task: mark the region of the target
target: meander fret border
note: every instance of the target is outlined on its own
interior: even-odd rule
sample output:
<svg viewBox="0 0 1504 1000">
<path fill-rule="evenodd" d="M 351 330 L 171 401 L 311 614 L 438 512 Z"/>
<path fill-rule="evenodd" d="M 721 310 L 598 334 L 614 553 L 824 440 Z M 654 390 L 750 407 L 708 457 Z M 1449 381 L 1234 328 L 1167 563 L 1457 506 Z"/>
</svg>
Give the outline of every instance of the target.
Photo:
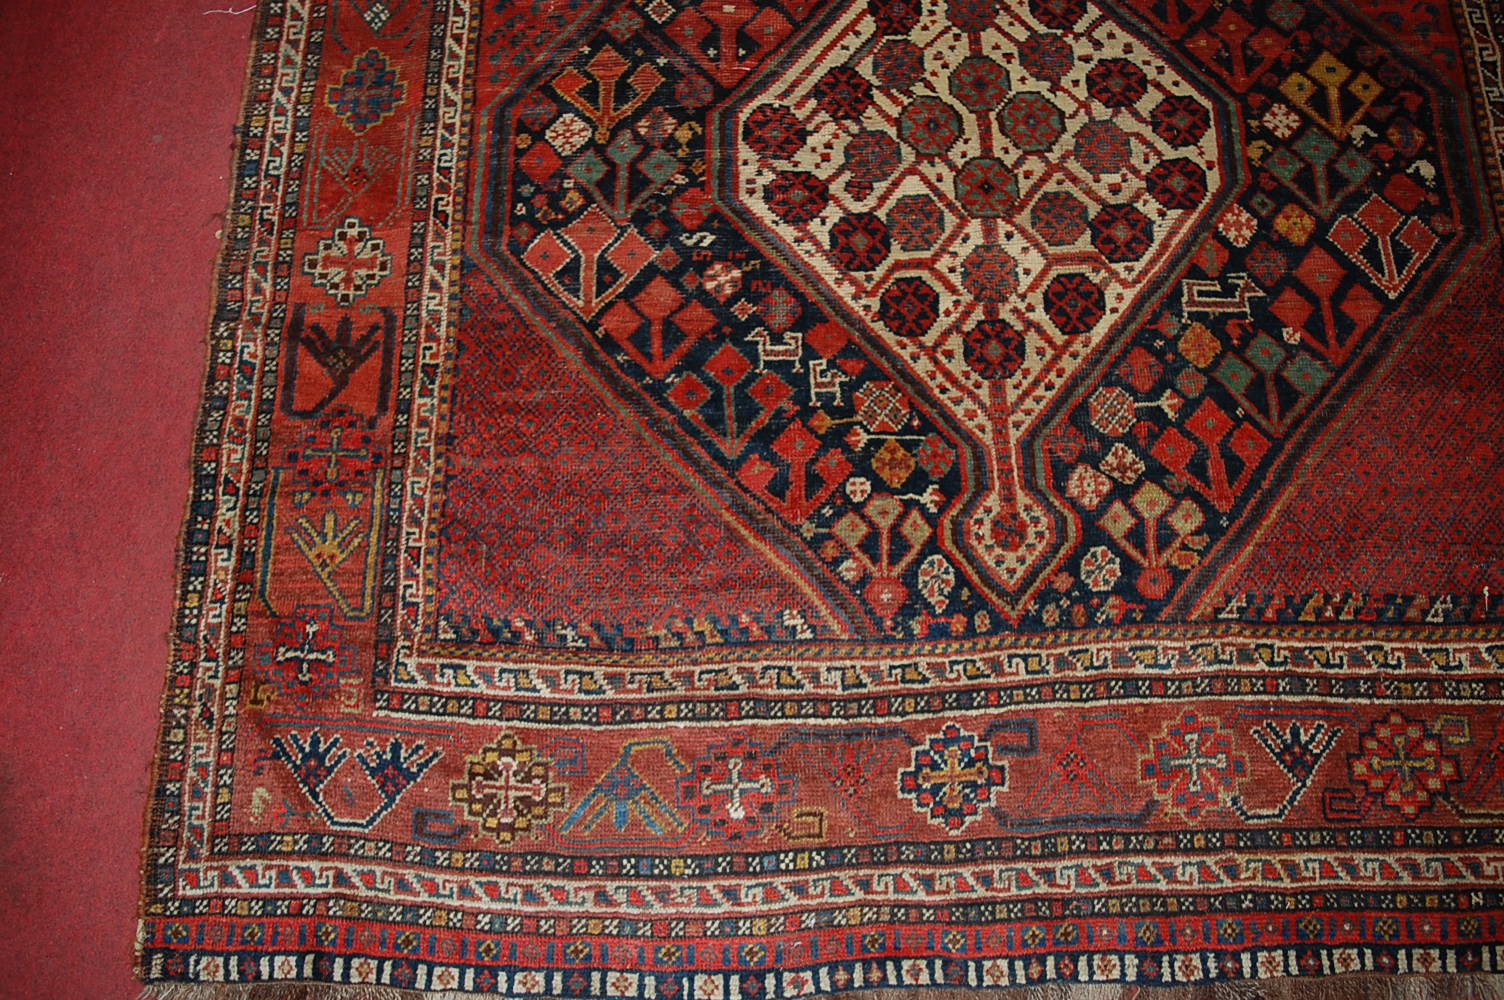
<svg viewBox="0 0 1504 1000">
<path fill-rule="evenodd" d="M 1504 7 L 1495 0 L 1451 0 L 1450 9 L 1454 25 L 1461 29 L 1462 40 L 1469 43 L 1462 46 L 1461 58 L 1468 85 L 1468 97 L 1479 107 L 1472 118 L 1480 142 L 1492 154 L 1484 157 L 1485 173 L 1492 200 L 1495 224 L 1504 224 Z"/>
</svg>

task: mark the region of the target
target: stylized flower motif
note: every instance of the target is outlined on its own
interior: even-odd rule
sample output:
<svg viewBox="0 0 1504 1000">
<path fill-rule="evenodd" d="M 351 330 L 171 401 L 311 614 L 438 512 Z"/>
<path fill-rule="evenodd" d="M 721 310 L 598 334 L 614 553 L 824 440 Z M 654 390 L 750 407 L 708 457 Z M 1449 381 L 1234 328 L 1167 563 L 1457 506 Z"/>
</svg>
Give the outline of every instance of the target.
<svg viewBox="0 0 1504 1000">
<path fill-rule="evenodd" d="M 571 156 L 588 142 L 592 134 L 592 129 L 583 119 L 572 113 L 562 116 L 551 123 L 544 134 L 548 142 L 561 156 Z"/>
<path fill-rule="evenodd" d="M 703 187 L 695 186 L 680 192 L 670 204 L 670 212 L 677 221 L 690 230 L 698 229 L 710 216 L 712 200 Z"/>
<path fill-rule="evenodd" d="M 925 438 L 915 455 L 921 467 L 933 478 L 937 479 L 945 474 L 955 461 L 955 451 L 936 434 L 932 433 Z"/>
<path fill-rule="evenodd" d="M 999 124 L 1006 136 L 1024 152 L 1045 152 L 1052 148 L 1064 131 L 1064 118 L 1058 107 L 1042 94 L 1026 93 L 1017 96 L 1007 102 L 998 115 Z"/>
<path fill-rule="evenodd" d="M 952 26 L 964 32 L 975 32 L 986 31 L 991 27 L 997 16 L 999 0 L 946 0 L 946 15 Z"/>
<path fill-rule="evenodd" d="M 963 59 L 953 72 L 950 79 L 951 94 L 968 109 L 975 112 L 984 112 L 997 107 L 1010 91 L 1008 74 L 1001 65 L 989 57 L 973 55 Z"/>
<path fill-rule="evenodd" d="M 846 558 L 837 567 L 837 573 L 841 579 L 848 583 L 855 584 L 865 575 L 866 569 L 860 562 L 853 558 Z"/>
<path fill-rule="evenodd" d="M 1109 493 L 1112 488 L 1112 482 L 1101 472 L 1090 466 L 1078 464 L 1074 467 L 1067 480 L 1066 491 L 1067 495 L 1087 509 L 1095 509 Z"/>
<path fill-rule="evenodd" d="M 710 103 L 714 96 L 714 91 L 709 81 L 699 75 L 689 74 L 679 81 L 675 86 L 675 101 L 684 108 L 698 108 Z"/>
<path fill-rule="evenodd" d="M 1092 238 L 1093 244 L 1107 260 L 1117 263 L 1123 263 L 1138 260 L 1146 254 L 1153 242 L 1154 232 L 1153 223 L 1135 206 L 1128 204 L 1104 206 L 1091 220 Z"/>
<path fill-rule="evenodd" d="M 1095 391 L 1089 401 L 1089 413 L 1092 426 L 1103 433 L 1112 436 L 1120 436 L 1126 433 L 1133 425 L 1136 420 L 1133 401 L 1124 390 L 1116 386 L 1104 386 Z"/>
<path fill-rule="evenodd" d="M 908 598 L 908 590 L 896 577 L 884 575 L 875 575 L 863 591 L 862 595 L 872 609 L 886 624 L 891 625 L 892 618 Z"/>
<path fill-rule="evenodd" d="M 1101 287 L 1085 274 L 1069 272 L 1055 276 L 1044 291 L 1045 313 L 1063 335 L 1076 335 L 1089 332 L 1105 317 L 1106 299 Z"/>
<path fill-rule="evenodd" d="M 1292 243 L 1299 246 L 1307 243 L 1315 233 L 1317 224 L 1315 219 L 1299 205 L 1292 203 L 1283 207 L 1275 219 L 1274 230 Z"/>
<path fill-rule="evenodd" d="M 939 318 L 940 296 L 924 278 L 916 276 L 903 276 L 893 280 L 882 294 L 879 304 L 879 316 L 885 325 L 898 337 L 913 338 L 922 336 L 928 332 Z"/>
<path fill-rule="evenodd" d="M 797 320 L 803 310 L 800 301 L 785 288 L 776 288 L 757 303 L 759 313 L 770 330 L 781 333 L 789 329 Z"/>
<path fill-rule="evenodd" d="M 1126 485 L 1132 485 L 1145 471 L 1145 462 L 1133 450 L 1121 442 L 1116 442 L 1101 462 L 1101 471 Z"/>
<path fill-rule="evenodd" d="M 917 0 L 869 0 L 868 8 L 881 34 L 902 36 L 908 35 L 917 24 L 922 13 L 922 4 Z"/>
<path fill-rule="evenodd" d="M 1459 778 L 1458 758 L 1443 753 L 1441 739 L 1429 730 L 1423 721 L 1409 719 L 1398 712 L 1391 712 L 1384 720 L 1377 722 L 1360 738 L 1360 753 L 1349 755 L 1350 774 L 1385 806 L 1413 819 L 1432 806 L 1435 798 L 1444 794 L 1448 783 Z"/>
<path fill-rule="evenodd" d="M 899 125 L 899 137 L 921 157 L 937 157 L 943 155 L 957 142 L 961 135 L 960 118 L 951 106 L 941 99 L 930 97 L 921 97 L 906 106 L 900 114 Z"/>
<path fill-rule="evenodd" d="M 1207 326 L 1198 321 L 1185 328 L 1178 345 L 1182 354 L 1195 365 L 1201 368 L 1207 367 L 1221 351 L 1221 344 Z"/>
<path fill-rule="evenodd" d="M 1107 59 L 1096 64 L 1087 75 L 1087 88 L 1092 97 L 1107 107 L 1116 108 L 1130 107 L 1142 99 L 1147 90 L 1147 78 L 1143 70 L 1131 61 L 1124 59 Z"/>
<path fill-rule="evenodd" d="M 1030 0 L 1030 11 L 1044 26 L 1058 30 L 1070 30 L 1086 13 L 1086 0 Z"/>
<path fill-rule="evenodd" d="M 950 833 L 960 832 L 989 805 L 995 793 L 1005 787 L 1006 777 L 1003 764 L 990 761 L 990 745 L 975 735 L 967 732 L 952 723 L 913 752 L 912 766 L 899 774 L 899 791 L 933 822 L 944 827 Z"/>
<path fill-rule="evenodd" d="M 1210 127 L 1210 114 L 1207 108 L 1193 97 L 1176 95 L 1167 97 L 1158 103 L 1151 113 L 1151 126 L 1156 134 L 1166 142 L 1179 146 L 1191 145 L 1200 141 Z"/>
<path fill-rule="evenodd" d="M 871 464 L 874 471 L 892 489 L 899 489 L 909 478 L 918 464 L 910 452 L 896 440 L 889 438 L 872 457 Z"/>
<path fill-rule="evenodd" d="M 625 42 L 642 30 L 645 23 L 642 17 L 629 8 L 622 8 L 615 12 L 608 20 L 605 25 L 605 30 L 619 42 Z"/>
<path fill-rule="evenodd" d="M 701 287 L 720 303 L 724 304 L 741 290 L 743 283 L 742 269 L 737 265 L 722 261 L 717 261 L 707 268 L 701 279 Z"/>
<path fill-rule="evenodd" d="M 920 593 L 938 615 L 943 613 L 948 605 L 949 595 L 955 586 L 956 578 L 954 568 L 942 555 L 936 553 L 927 557 L 920 566 L 919 573 Z"/>
<path fill-rule="evenodd" d="M 1002 320 L 983 320 L 965 334 L 963 341 L 963 352 L 966 362 L 974 372 L 984 380 L 1000 380 L 1010 378 L 1023 366 L 1027 351 L 1025 339 L 1021 333 Z"/>
<path fill-rule="evenodd" d="M 908 39 L 890 39 L 884 41 L 873 57 L 873 69 L 879 83 L 890 90 L 905 90 L 918 82 L 924 74 L 923 51 Z"/>
<path fill-rule="evenodd" d="M 1257 221 L 1249 212 L 1240 205 L 1235 205 L 1229 207 L 1220 220 L 1218 226 L 1219 232 L 1237 247 L 1246 247 L 1252 239 L 1257 230 Z"/>
<path fill-rule="evenodd" d="M 1002 303 L 1009 299 L 1017 289 L 1018 282 L 1016 261 L 997 245 L 985 244 L 975 248 L 962 263 L 962 285 L 979 302 Z"/>
<path fill-rule="evenodd" d="M 834 119 L 858 119 L 871 103 L 871 84 L 858 70 L 844 66 L 838 66 L 826 72 L 815 88 L 816 98 L 821 108 Z"/>
<path fill-rule="evenodd" d="M 803 146 L 807 138 L 807 130 L 792 110 L 782 105 L 766 104 L 756 108 L 743 125 L 743 136 L 746 142 L 759 152 L 768 157 L 786 159 L 795 156 Z"/>
<path fill-rule="evenodd" d="M 876 434 L 895 434 L 908 421 L 911 409 L 909 401 L 895 383 L 887 381 L 879 381 L 868 384 L 856 393 L 854 399 L 858 417 L 868 430 Z"/>
<path fill-rule="evenodd" d="M 1157 163 L 1147 177 L 1147 190 L 1153 198 L 1167 209 L 1191 210 L 1200 205 L 1207 195 L 1207 184 L 1205 171 L 1188 158 L 1174 158 Z"/>
<path fill-rule="evenodd" d="M 900 144 L 890 133 L 874 130 L 865 130 L 853 136 L 847 143 L 844 153 L 845 164 L 852 178 L 864 184 L 874 184 L 892 176 L 901 167 L 902 155 Z"/>
<path fill-rule="evenodd" d="M 1042 239 L 1052 246 L 1063 246 L 1075 242 L 1087 231 L 1089 222 L 1087 210 L 1080 200 L 1065 191 L 1051 191 L 1040 196 L 1031 211 L 1031 224 Z"/>
<path fill-rule="evenodd" d="M 1157 791 L 1170 810 L 1191 819 L 1228 798 L 1246 773 L 1246 762 L 1235 754 L 1231 734 L 1220 729 L 1216 720 L 1203 720 L 1193 711 L 1186 711 L 1178 722 L 1169 724 L 1162 737 L 1154 739 L 1150 758 L 1142 763 L 1142 776 L 1155 782 Z"/>
<path fill-rule="evenodd" d="M 895 201 L 888 217 L 888 223 L 891 239 L 905 251 L 921 251 L 930 249 L 938 243 L 943 233 L 945 218 L 940 206 L 927 194 L 904 195 Z M 1086 221 L 1083 216 L 1083 230 Z"/>
<path fill-rule="evenodd" d="M 1081 579 L 1093 591 L 1104 592 L 1112 589 L 1121 577 L 1121 563 L 1119 557 L 1105 546 L 1095 546 L 1087 551 L 1081 562 Z"/>
<path fill-rule="evenodd" d="M 1137 392 L 1141 394 L 1148 393 L 1164 373 L 1164 365 L 1161 360 L 1139 346 L 1135 346 L 1119 364 L 1116 369 L 1117 374 L 1122 378 Z"/>
<path fill-rule="evenodd" d="M 470 819 L 477 820 L 482 831 L 494 837 L 501 844 L 509 844 L 524 833 L 533 832 L 567 801 L 567 785 L 551 782 L 551 763 L 534 748 L 523 743 L 511 732 L 503 732 L 495 741 L 465 758 L 464 779 L 451 784 L 450 798 Z"/>
<path fill-rule="evenodd" d="M 966 212 L 977 218 L 995 218 L 1005 216 L 1019 203 L 1018 182 L 1011 169 L 1001 160 L 988 157 L 978 157 L 966 161 L 955 175 L 954 185 L 957 200 Z"/>
<path fill-rule="evenodd" d="M 1300 127 L 1302 120 L 1298 113 L 1283 102 L 1273 104 L 1265 113 L 1260 120 L 1262 125 L 1280 140 L 1288 140 Z"/>
<path fill-rule="evenodd" d="M 1074 54 L 1072 48 L 1060 35 L 1052 33 L 1035 33 L 1025 38 L 1019 47 L 1020 64 L 1033 76 L 1057 85 L 1074 66 Z"/>
<path fill-rule="evenodd" d="M 872 213 L 854 213 L 843 217 L 835 223 L 830 232 L 830 252 L 833 259 L 843 268 L 850 271 L 870 271 L 876 269 L 886 258 L 890 251 L 890 240 L 887 226 L 880 217 Z"/>
<path fill-rule="evenodd" d="M 776 174 L 767 187 L 766 196 L 770 209 L 786 222 L 794 224 L 807 223 L 815 219 L 829 202 L 829 192 L 825 181 L 806 171 L 787 171 Z"/>
<path fill-rule="evenodd" d="M 1110 119 L 1090 120 L 1077 131 L 1074 146 L 1075 157 L 1084 169 L 1095 175 L 1122 172 L 1130 161 L 1132 145 L 1130 136 Z"/>
</svg>

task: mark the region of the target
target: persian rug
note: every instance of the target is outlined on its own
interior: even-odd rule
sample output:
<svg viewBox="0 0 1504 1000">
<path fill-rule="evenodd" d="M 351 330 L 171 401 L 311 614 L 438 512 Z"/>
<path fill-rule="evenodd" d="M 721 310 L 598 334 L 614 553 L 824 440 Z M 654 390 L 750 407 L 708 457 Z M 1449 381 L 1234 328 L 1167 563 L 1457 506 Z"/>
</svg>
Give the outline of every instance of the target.
<svg viewBox="0 0 1504 1000">
<path fill-rule="evenodd" d="M 1500 246 L 1504 14 L 1490 0 L 364 0 L 265 0 L 259 6 L 181 555 L 180 598 L 147 831 L 138 971 L 153 998 L 463 996 L 771 1000 L 861 991 L 1018 990 L 1038 995 L 1392 996 L 1497 995 L 1504 948 L 1504 283 Z"/>
</svg>

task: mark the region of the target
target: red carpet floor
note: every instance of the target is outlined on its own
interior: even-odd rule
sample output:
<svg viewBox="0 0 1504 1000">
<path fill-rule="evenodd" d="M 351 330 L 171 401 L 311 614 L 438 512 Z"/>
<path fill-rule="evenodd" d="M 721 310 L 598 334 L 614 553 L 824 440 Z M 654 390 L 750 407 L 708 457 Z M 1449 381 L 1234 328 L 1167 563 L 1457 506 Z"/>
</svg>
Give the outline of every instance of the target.
<svg viewBox="0 0 1504 1000">
<path fill-rule="evenodd" d="M 211 8 L 244 8 L 250 2 L 143 0 L 120 5 L 64 0 L 6 2 L 0 36 L 0 482 L 0 928 L 0 997 L 30 1000 L 116 1000 L 137 995 L 130 973 L 140 828 L 171 613 L 173 548 L 187 490 L 191 423 L 203 362 L 212 270 L 252 14 L 204 13 Z"/>
</svg>

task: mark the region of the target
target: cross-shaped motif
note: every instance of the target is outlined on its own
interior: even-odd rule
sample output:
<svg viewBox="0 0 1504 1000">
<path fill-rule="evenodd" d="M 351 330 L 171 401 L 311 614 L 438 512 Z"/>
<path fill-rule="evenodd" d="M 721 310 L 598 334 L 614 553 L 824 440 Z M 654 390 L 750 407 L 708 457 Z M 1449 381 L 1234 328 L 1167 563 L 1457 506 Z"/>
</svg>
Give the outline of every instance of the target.
<svg viewBox="0 0 1504 1000">
<path fill-rule="evenodd" d="M 379 107 L 390 98 L 392 90 L 390 81 L 386 75 L 378 72 L 369 72 L 345 77 L 340 93 L 342 100 L 358 108 Z"/>
<path fill-rule="evenodd" d="M 468 756 L 462 780 L 450 784 L 451 801 L 462 805 L 466 814 L 479 822 L 481 829 L 503 844 L 510 844 L 519 836 L 547 822 L 553 809 L 565 807 L 568 785 L 550 783 L 550 762 L 510 733 L 503 733 L 491 744 Z"/>
<path fill-rule="evenodd" d="M 766 774 L 755 780 L 742 780 L 740 775 L 745 763 L 740 757 L 732 757 L 727 762 L 727 779 L 722 781 L 702 780 L 701 785 L 701 794 L 710 795 L 724 792 L 728 795 L 727 812 L 732 819 L 739 820 L 746 818 L 746 807 L 742 797 L 744 792 L 758 791 L 771 796 L 774 790 L 771 780 Z"/>
<path fill-rule="evenodd" d="M 1224 771 L 1230 766 L 1227 751 L 1219 751 L 1213 754 L 1205 754 L 1200 747 L 1202 732 L 1193 730 L 1184 734 L 1185 753 L 1164 757 L 1163 762 L 1166 769 L 1185 769 L 1190 776 L 1186 789 L 1199 795 L 1203 792 L 1202 781 L 1203 771 Z"/>
<path fill-rule="evenodd" d="M 315 249 L 304 257 L 303 269 L 315 285 L 325 290 L 340 305 L 347 306 L 376 286 L 392 272 L 392 259 L 384 240 L 377 236 L 357 218 L 346 218 L 328 237 L 319 241 Z"/>
<path fill-rule="evenodd" d="M 1393 733 L 1390 743 L 1394 753 L 1390 756 L 1381 756 L 1376 752 L 1371 759 L 1371 766 L 1374 771 L 1393 771 L 1398 772 L 1401 790 L 1406 793 L 1414 792 L 1416 786 L 1415 774 L 1437 774 L 1441 766 L 1435 755 L 1430 754 L 1420 757 L 1411 757 L 1409 751 L 1411 734 L 1403 730 Z"/>
<path fill-rule="evenodd" d="M 303 635 L 298 645 L 278 648 L 275 654 L 276 660 L 279 664 L 296 663 L 297 667 L 296 677 L 300 682 L 309 683 L 312 679 L 312 665 L 317 664 L 323 667 L 330 667 L 335 663 L 337 655 L 336 650 L 329 648 L 319 649 L 313 645 L 320 626 L 318 621 L 309 621 L 305 623 Z"/>
<path fill-rule="evenodd" d="M 331 276 L 331 284 L 337 280 L 342 291 L 358 291 L 361 284 L 360 275 L 380 271 L 383 252 L 361 233 L 342 230 L 336 234 L 336 241 L 324 248 L 319 257 L 319 268 Z"/>
<path fill-rule="evenodd" d="M 309 446 L 304 449 L 304 455 L 313 458 L 327 458 L 325 473 L 326 480 L 332 483 L 337 481 L 339 473 L 339 460 L 348 458 L 364 463 L 370 460 L 370 449 L 365 447 L 351 448 L 342 447 L 341 442 L 345 428 L 333 427 L 330 434 L 330 442 L 327 447 Z"/>
<path fill-rule="evenodd" d="M 967 784 L 985 784 L 988 779 L 988 770 L 984 762 L 976 761 L 967 767 L 962 768 L 960 748 L 953 746 L 946 748 L 944 768 L 932 767 L 920 771 L 921 781 L 938 783 L 944 786 L 941 798 L 947 809 L 959 809 L 962 805 Z"/>
<path fill-rule="evenodd" d="M 953 724 L 948 724 L 940 735 L 931 737 L 926 745 L 914 748 L 911 768 L 901 772 L 899 778 L 899 792 L 914 802 L 915 808 L 926 814 L 930 821 L 941 823 L 952 833 L 960 832 L 989 806 L 995 792 L 1006 785 L 1004 766 L 990 761 L 990 747 L 987 742 Z"/>
<path fill-rule="evenodd" d="M 489 813 L 501 820 L 513 820 L 519 816 L 518 803 L 526 805 L 546 801 L 548 794 L 547 782 L 528 775 L 531 768 L 519 768 L 519 760 L 503 757 L 492 763 L 472 780 L 471 787 L 477 798 L 487 803 Z"/>
</svg>

